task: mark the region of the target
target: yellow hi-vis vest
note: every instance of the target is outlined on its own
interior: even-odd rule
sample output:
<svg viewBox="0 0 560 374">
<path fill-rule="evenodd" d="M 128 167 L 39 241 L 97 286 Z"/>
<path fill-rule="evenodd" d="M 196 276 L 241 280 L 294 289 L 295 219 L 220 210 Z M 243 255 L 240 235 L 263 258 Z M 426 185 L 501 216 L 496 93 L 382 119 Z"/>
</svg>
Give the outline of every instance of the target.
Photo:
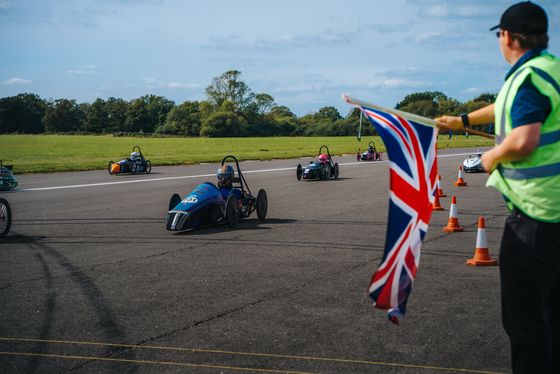
<svg viewBox="0 0 560 374">
<path fill-rule="evenodd" d="M 560 222 L 560 60 L 549 54 L 544 54 L 528 61 L 516 70 L 507 80 L 498 95 L 495 104 L 495 121 L 496 145 L 500 144 L 512 131 L 511 110 L 515 96 L 525 79 L 529 76 L 534 86 L 544 95 L 548 97 L 551 103 L 552 109 L 550 114 L 542 126 L 539 144 L 532 154 L 519 161 L 501 163 L 488 179 L 486 186 L 493 186 L 508 198 L 510 202 L 530 217 L 544 222 Z M 508 207 L 512 210 L 512 205 L 508 202 Z"/>
</svg>

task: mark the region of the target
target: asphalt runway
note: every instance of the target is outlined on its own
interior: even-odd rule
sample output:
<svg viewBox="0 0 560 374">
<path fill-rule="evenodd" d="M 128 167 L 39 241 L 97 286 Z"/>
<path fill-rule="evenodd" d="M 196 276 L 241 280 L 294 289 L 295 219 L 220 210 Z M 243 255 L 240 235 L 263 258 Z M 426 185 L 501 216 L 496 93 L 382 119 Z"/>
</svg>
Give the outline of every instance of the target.
<svg viewBox="0 0 560 374">
<path fill-rule="evenodd" d="M 265 188 L 269 203 L 267 220 L 259 221 L 255 215 L 239 222 L 234 230 L 224 225 L 185 233 L 170 232 L 164 228 L 169 198 L 175 192 L 184 197 L 203 181 L 214 181 L 218 164 L 152 168 L 152 174 L 110 176 L 106 171 L 17 176 L 20 185 L 14 191 L 0 194 L 11 203 L 14 219 L 10 234 L 0 242 L 0 373 L 11 373 L 449 373 L 466 372 L 503 373 L 511 371 L 508 340 L 501 324 L 499 267 L 472 267 L 465 264 L 475 253 L 478 217 L 485 217 L 490 255 L 497 260 L 502 230 L 508 211 L 498 191 L 484 187 L 487 174 L 464 174 L 468 187 L 454 187 L 460 164 L 474 149 L 439 150 L 438 164 L 446 197 L 440 200 L 445 211 L 434 211 L 422 249 L 418 273 L 409 299 L 407 312 L 397 327 L 389 323 L 385 311 L 375 309 L 365 290 L 381 259 L 385 240 L 389 185 L 388 162 L 356 162 L 355 156 L 333 157 L 340 165 L 340 179 L 325 181 L 296 181 L 296 166 L 312 159 L 239 163 L 252 193 Z M 452 194 L 457 197 L 458 218 L 464 233 L 445 233 Z"/>
</svg>

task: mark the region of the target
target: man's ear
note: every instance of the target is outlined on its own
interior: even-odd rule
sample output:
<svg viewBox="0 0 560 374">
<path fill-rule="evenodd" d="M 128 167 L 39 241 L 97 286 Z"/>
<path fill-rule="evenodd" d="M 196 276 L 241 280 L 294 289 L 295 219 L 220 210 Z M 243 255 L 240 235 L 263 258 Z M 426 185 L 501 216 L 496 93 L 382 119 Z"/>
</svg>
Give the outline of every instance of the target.
<svg viewBox="0 0 560 374">
<path fill-rule="evenodd" d="M 512 37 L 508 30 L 503 30 L 503 35 L 505 39 L 506 37 L 506 44 L 509 48 L 513 49 L 516 47 L 519 47 L 517 40 L 512 38 Z M 518 44 L 513 44 L 516 43 Z M 518 49 L 520 48 L 516 48 Z"/>
</svg>

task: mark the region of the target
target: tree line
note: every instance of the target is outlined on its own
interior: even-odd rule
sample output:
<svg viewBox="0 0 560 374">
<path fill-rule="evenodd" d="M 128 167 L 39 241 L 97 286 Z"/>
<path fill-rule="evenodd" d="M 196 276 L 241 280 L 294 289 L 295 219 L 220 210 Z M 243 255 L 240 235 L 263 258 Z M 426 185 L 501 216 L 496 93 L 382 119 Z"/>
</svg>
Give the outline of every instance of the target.
<svg viewBox="0 0 560 374">
<path fill-rule="evenodd" d="M 40 134 L 63 133 L 112 134 L 118 136 L 133 136 L 240 137 L 291 136 L 342 136 L 357 135 L 361 112 L 356 108 L 351 109 L 344 118 L 335 107 L 327 106 L 298 118 L 287 106 L 277 106 L 273 97 L 265 93 L 255 94 L 241 78 L 241 72 L 233 70 L 214 78 L 205 91 L 206 101 L 186 101 L 179 105 L 161 96 L 147 95 L 129 101 L 111 97 L 106 100 L 99 98 L 93 103 L 78 103 L 74 100 L 63 99 L 55 100 L 45 100 L 34 94 L 25 93 L 0 99 L 0 134 Z M 443 115 L 457 115 L 474 111 L 495 101 L 496 94 L 484 93 L 465 103 L 453 99 L 438 91 L 409 94 L 396 105 L 397 109 L 431 118 Z M 363 125 L 362 135 L 377 135 L 373 126 Z M 488 131 L 488 124 L 480 130 Z"/>
</svg>

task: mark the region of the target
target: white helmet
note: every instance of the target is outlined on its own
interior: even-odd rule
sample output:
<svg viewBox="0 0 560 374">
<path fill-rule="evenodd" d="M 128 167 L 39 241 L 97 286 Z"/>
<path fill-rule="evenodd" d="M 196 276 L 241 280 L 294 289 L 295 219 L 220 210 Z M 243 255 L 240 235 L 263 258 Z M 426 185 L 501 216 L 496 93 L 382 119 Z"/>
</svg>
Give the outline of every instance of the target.
<svg viewBox="0 0 560 374">
<path fill-rule="evenodd" d="M 137 159 L 139 156 L 140 155 L 136 152 L 132 152 L 131 155 L 130 159 L 131 158 L 133 160 Z"/>
</svg>

